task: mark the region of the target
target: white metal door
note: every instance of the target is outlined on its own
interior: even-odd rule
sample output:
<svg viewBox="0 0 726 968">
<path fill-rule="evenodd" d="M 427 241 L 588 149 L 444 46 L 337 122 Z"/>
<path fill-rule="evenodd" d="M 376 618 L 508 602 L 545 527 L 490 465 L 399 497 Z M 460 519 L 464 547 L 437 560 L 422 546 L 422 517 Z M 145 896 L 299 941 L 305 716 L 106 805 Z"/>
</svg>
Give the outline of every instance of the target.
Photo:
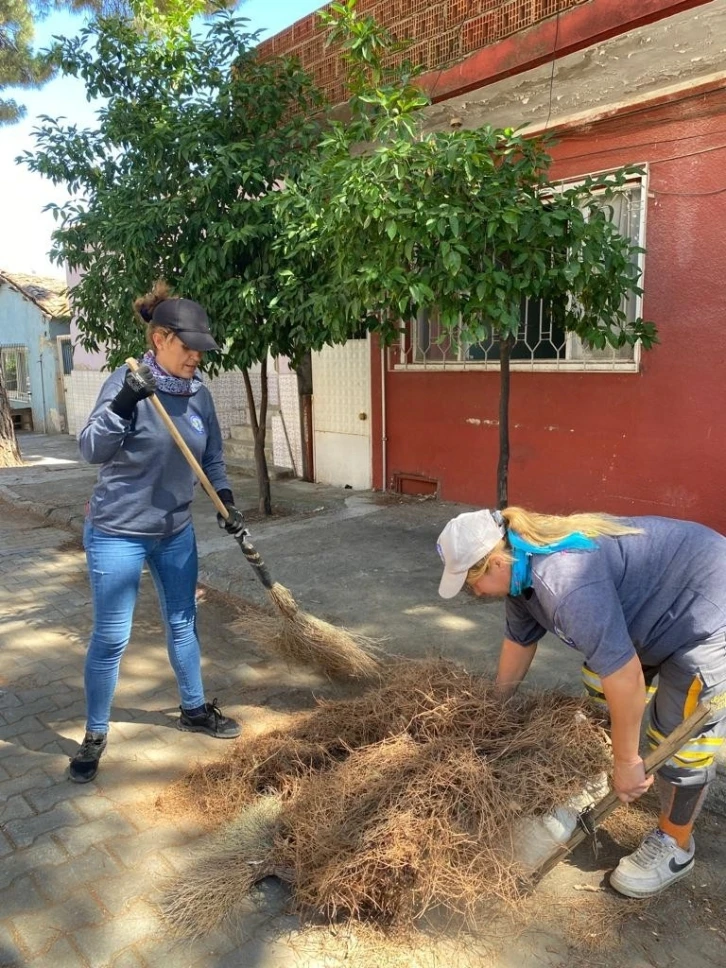
<svg viewBox="0 0 726 968">
<path fill-rule="evenodd" d="M 356 489 L 370 489 L 372 480 L 370 425 L 370 347 L 368 338 L 350 340 L 342 346 L 326 347 L 320 352 L 312 354 L 315 481 L 336 486 L 349 486 Z"/>
</svg>

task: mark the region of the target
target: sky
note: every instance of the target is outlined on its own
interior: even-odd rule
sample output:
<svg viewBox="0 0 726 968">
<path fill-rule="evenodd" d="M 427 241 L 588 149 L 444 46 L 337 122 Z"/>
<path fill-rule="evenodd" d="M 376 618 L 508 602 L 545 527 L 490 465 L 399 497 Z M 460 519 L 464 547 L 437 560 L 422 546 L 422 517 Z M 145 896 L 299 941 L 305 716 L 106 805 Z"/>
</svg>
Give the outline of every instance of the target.
<svg viewBox="0 0 726 968">
<path fill-rule="evenodd" d="M 66 196 L 64 191 L 40 176 L 15 163 L 15 158 L 25 150 L 34 150 L 35 145 L 32 133 L 39 115 L 64 116 L 69 123 L 90 127 L 94 121 L 94 109 L 87 103 L 83 83 L 75 79 L 60 77 L 38 90 L 5 90 L 2 95 L 13 97 L 28 108 L 25 120 L 15 125 L 0 127 L 0 270 L 45 276 L 62 277 L 62 269 L 49 261 L 50 237 L 55 224 L 51 214 L 42 210 L 50 202 L 61 203 Z M 324 5 L 325 0 L 242 0 L 237 13 L 248 18 L 250 31 L 262 30 L 261 39 L 271 36 Z M 52 37 L 57 35 L 72 36 L 79 32 L 84 22 L 83 18 L 64 12 L 57 12 L 38 24 L 36 30 L 36 48 L 40 50 L 49 45 Z"/>
</svg>

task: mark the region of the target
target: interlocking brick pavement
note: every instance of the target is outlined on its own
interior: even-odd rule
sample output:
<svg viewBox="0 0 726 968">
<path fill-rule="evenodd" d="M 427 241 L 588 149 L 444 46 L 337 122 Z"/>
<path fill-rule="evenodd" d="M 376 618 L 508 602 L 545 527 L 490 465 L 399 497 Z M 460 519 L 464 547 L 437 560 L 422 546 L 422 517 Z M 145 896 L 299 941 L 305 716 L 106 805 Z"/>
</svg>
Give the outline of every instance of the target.
<svg viewBox="0 0 726 968">
<path fill-rule="evenodd" d="M 284 915 L 285 892 L 267 898 L 264 910 L 250 900 L 235 927 L 195 943 L 166 937 L 159 907 L 164 880 L 180 875 L 188 861 L 189 849 L 203 832 L 196 826 L 159 813 L 153 802 L 161 790 L 198 760 L 219 758 L 226 744 L 176 729 L 178 699 L 150 580 L 144 576 L 131 644 L 123 661 L 107 750 L 96 782 L 83 786 L 69 783 L 66 766 L 84 730 L 83 661 L 92 618 L 85 560 L 77 538 L 69 532 L 0 504 L 0 892 L 0 966 L 52 968 L 213 968 L 218 964 L 253 965 L 272 942 L 260 940 L 259 931 Z M 216 696 L 230 715 L 258 725 L 268 715 L 264 703 L 288 689 L 314 684 L 323 692 L 326 684 L 308 673 L 296 675 L 258 654 L 243 638 L 220 604 L 204 604 L 199 612 L 205 681 L 209 697 Z M 254 703 L 247 693 L 254 685 Z"/>
<path fill-rule="evenodd" d="M 175 729 L 178 701 L 150 581 L 143 579 L 131 644 L 123 662 L 107 751 L 96 782 L 82 787 L 67 781 L 67 764 L 84 732 L 83 661 L 92 618 L 85 563 L 76 532 L 82 508 L 81 476 L 90 483 L 94 472 L 69 463 L 74 499 L 70 504 L 60 474 L 43 475 L 31 468 L 0 474 L 0 968 L 315 968 L 373 968 L 377 954 L 361 957 L 362 943 L 343 929 L 329 932 L 321 948 L 286 910 L 287 890 L 276 882 L 264 882 L 259 898 L 246 898 L 233 925 L 201 940 L 168 937 L 159 908 L 165 878 L 182 877 L 202 830 L 154 806 L 159 793 L 197 761 L 218 759 L 226 744 Z M 464 600 L 443 607 L 437 602 L 438 560 L 428 553 L 444 519 L 461 509 L 432 504 L 374 507 L 375 514 L 345 493 L 294 482 L 285 485 L 298 502 L 290 516 L 254 524 L 277 575 L 318 616 L 388 639 L 402 655 L 449 655 L 479 672 L 495 653 L 502 630 L 498 606 Z M 199 617 L 207 692 L 249 729 L 281 724 L 290 710 L 311 705 L 312 696 L 331 694 L 331 687 L 310 672 L 292 672 L 253 649 L 219 597 L 210 593 Z M 220 535 L 203 495 L 195 519 L 205 580 L 215 589 L 251 597 L 261 590 L 226 537 Z M 697 876 L 681 893 L 672 924 L 691 923 L 705 881 L 723 886 L 725 776 L 709 795 Z M 495 961 L 456 951 L 456 966 L 539 968 L 574 966 L 566 939 L 536 932 L 530 949 L 516 942 Z M 546 688 L 569 681 L 577 688 L 579 663 L 570 651 L 545 643 L 532 682 Z M 723 962 L 723 946 L 711 923 L 708 931 L 681 932 L 684 947 L 670 959 L 698 967 Z M 635 948 L 660 963 L 654 944 L 665 950 L 649 925 L 617 951 L 617 968 L 636 968 Z M 408 961 L 397 952 L 396 968 L 454 963 L 446 954 L 425 955 L 421 944 Z M 591 890 L 598 890 L 599 872 L 560 865 Z M 35 445 L 72 452 L 75 444 L 49 437 Z M 324 500 L 328 504 L 325 528 L 314 514 Z M 239 506 L 255 506 L 253 492 Z M 1 503 L 13 492 L 14 507 Z"/>
</svg>

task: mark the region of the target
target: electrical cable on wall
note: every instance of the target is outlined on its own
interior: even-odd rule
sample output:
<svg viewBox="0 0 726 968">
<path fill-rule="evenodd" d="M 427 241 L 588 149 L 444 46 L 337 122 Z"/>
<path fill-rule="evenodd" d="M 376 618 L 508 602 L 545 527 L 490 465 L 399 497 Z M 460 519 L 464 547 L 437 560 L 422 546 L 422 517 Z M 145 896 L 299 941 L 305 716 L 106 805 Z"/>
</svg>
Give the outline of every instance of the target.
<svg viewBox="0 0 726 968">
<path fill-rule="evenodd" d="M 651 167 L 668 163 L 685 158 L 694 157 L 703 154 L 726 149 L 726 144 L 721 144 L 684 153 L 665 158 L 652 160 L 650 163 Z M 558 160 L 564 163 L 601 155 L 613 152 L 621 152 L 625 149 L 622 145 L 609 148 L 599 147 L 593 151 L 583 153 L 576 155 L 567 155 Z M 654 143 L 651 141 L 626 147 L 630 150 L 637 147 L 649 147 Z M 669 144 L 669 141 L 665 141 L 661 144 Z"/>
<path fill-rule="evenodd" d="M 650 194 L 659 195 L 685 197 L 700 197 L 713 196 L 725 193 L 726 191 L 726 186 L 718 189 L 700 192 L 675 192 L 656 189 L 650 189 Z"/>
<path fill-rule="evenodd" d="M 557 9 L 555 27 L 555 35 L 552 54 L 552 62 L 549 89 L 549 101 L 547 118 L 545 123 L 544 130 L 546 131 L 549 125 L 551 117 L 553 104 L 553 98 L 554 78 L 556 66 L 560 23 L 560 0 L 557 0 Z"/>
<path fill-rule="evenodd" d="M 569 143 L 574 143 L 580 140 L 589 140 L 591 136 L 591 128 L 597 125 L 619 123 L 644 114 L 651 114 L 654 110 L 654 104 L 647 102 L 631 109 L 620 111 L 615 115 L 597 117 L 591 120 L 583 119 L 577 122 L 564 122 L 560 125 L 567 130 L 567 135 Z M 694 93 L 684 93 L 680 96 L 671 98 L 661 106 L 679 105 L 687 102 L 706 98 L 712 91 L 705 92 L 701 90 Z M 673 137 L 665 139 L 659 138 L 659 143 L 668 144 L 705 137 L 705 134 L 690 134 L 680 137 Z M 680 123 L 687 119 L 679 116 L 666 116 L 658 118 L 658 124 Z M 649 146 L 653 143 L 652 139 L 644 142 L 629 142 L 627 147 L 632 148 Z M 719 111 L 711 110 L 710 116 L 720 116 L 726 114 L 726 104 Z M 574 158 L 590 156 L 589 152 L 579 156 L 569 156 Z M 584 127 L 588 130 L 577 130 Z M 606 150 L 619 150 L 615 148 Z M 710 133 L 722 133 L 718 131 Z"/>
</svg>

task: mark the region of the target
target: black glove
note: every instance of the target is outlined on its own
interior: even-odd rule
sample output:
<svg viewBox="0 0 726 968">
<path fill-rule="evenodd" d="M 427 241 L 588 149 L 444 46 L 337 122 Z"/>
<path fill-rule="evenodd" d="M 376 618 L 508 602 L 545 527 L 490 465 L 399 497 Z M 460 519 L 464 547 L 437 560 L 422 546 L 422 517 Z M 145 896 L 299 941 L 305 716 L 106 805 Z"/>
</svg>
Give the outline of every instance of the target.
<svg viewBox="0 0 726 968">
<path fill-rule="evenodd" d="M 217 515 L 217 520 L 219 527 L 225 529 L 229 534 L 238 539 L 242 538 L 249 533 L 245 527 L 244 518 L 242 513 L 234 504 L 234 498 L 230 489 L 224 489 L 217 492 L 218 496 L 224 505 L 228 513 L 226 520 L 219 512 Z"/>
<path fill-rule="evenodd" d="M 124 419 L 130 420 L 138 402 L 152 395 L 156 389 L 156 382 L 153 374 L 148 365 L 141 363 L 136 372 L 129 369 L 126 373 L 123 386 L 110 404 L 110 409 Z"/>
</svg>

